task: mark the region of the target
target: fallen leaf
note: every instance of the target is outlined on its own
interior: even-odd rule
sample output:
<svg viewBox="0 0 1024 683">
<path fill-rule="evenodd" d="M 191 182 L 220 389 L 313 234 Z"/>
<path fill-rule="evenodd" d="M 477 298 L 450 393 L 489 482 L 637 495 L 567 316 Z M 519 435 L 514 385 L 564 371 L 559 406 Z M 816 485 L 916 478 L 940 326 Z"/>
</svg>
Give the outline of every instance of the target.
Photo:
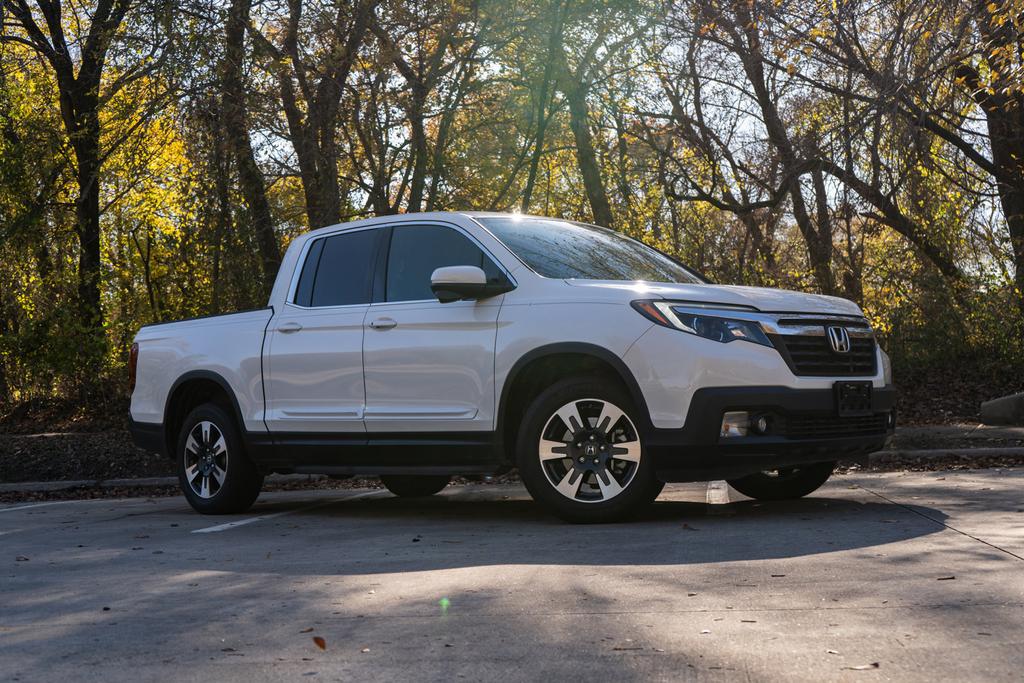
<svg viewBox="0 0 1024 683">
<path fill-rule="evenodd" d="M 319 649 L 324 650 L 326 649 L 326 642 L 324 638 L 319 636 L 314 636 L 312 639 L 313 641 Z"/>
<path fill-rule="evenodd" d="M 841 654 L 837 651 L 829 649 L 830 650 L 826 650 L 826 654 L 837 655 Z"/>
<path fill-rule="evenodd" d="M 710 630 L 709 630 L 706 629 L 701 631 L 701 634 L 710 634 Z"/>
<path fill-rule="evenodd" d="M 25 562 L 29 561 L 29 558 L 24 556 L 17 556 L 16 559 L 17 562 Z"/>
<path fill-rule="evenodd" d="M 695 592 L 691 592 L 687 593 L 688 598 L 689 597 L 693 597 L 697 595 L 699 595 Z"/>
<path fill-rule="evenodd" d="M 756 620 L 740 620 L 742 624 L 743 623 L 757 623 Z"/>
<path fill-rule="evenodd" d="M 772 574 L 771 577 L 774 578 L 781 578 L 787 576 L 784 574 Z"/>
<path fill-rule="evenodd" d="M 939 577 L 935 580 L 942 581 L 955 580 L 956 576 L 948 576 L 944 577 Z"/>
<path fill-rule="evenodd" d="M 841 667 L 845 670 L 850 670 L 859 671 L 876 669 L 880 668 L 880 664 L 877 661 L 872 663 L 863 665 L 846 667 Z"/>
<path fill-rule="evenodd" d="M 682 528 L 688 530 L 693 531 L 697 531 L 699 530 L 693 527 L 692 527 L 686 523 L 683 523 Z"/>
<path fill-rule="evenodd" d="M 300 631 L 301 634 L 310 633 L 314 631 L 315 630 L 313 627 L 309 627 Z"/>
<path fill-rule="evenodd" d="M 643 647 L 612 647 L 613 651 L 626 651 L 643 650 Z"/>
<path fill-rule="evenodd" d="M 363 653 L 368 653 L 370 652 L 370 648 L 366 647 L 367 648 L 362 648 L 361 651 Z"/>
</svg>

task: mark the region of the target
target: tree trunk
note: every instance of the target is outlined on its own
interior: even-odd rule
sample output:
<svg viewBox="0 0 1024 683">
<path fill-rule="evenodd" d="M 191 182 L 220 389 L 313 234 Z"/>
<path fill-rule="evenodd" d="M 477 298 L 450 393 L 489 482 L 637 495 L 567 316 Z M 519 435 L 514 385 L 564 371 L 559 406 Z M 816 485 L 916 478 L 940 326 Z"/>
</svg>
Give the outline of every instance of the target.
<svg viewBox="0 0 1024 683">
<path fill-rule="evenodd" d="M 1024 326 L 1024 109 L 1024 97 L 1019 97 L 1014 101 L 990 98 L 981 102 L 985 108 L 993 162 L 1000 171 L 996 178 L 1000 202 L 1010 239 L 1015 271 L 1016 297 Z"/>
<path fill-rule="evenodd" d="M 609 227 L 613 225 L 614 219 L 608 198 L 604 187 L 600 168 L 595 151 L 589 124 L 589 113 L 586 101 L 586 93 L 583 85 L 573 78 L 563 66 L 562 73 L 559 79 L 560 88 L 568 102 L 570 115 L 570 125 L 574 138 L 578 166 L 591 209 L 594 222 L 598 225 Z"/>
<path fill-rule="evenodd" d="M 427 141 L 423 115 L 425 102 L 427 95 L 426 88 L 419 84 L 412 84 L 410 96 L 413 100 L 408 111 L 411 134 L 411 146 L 414 157 L 407 212 L 421 212 L 425 185 L 428 156 Z"/>
<path fill-rule="evenodd" d="M 537 127 L 529 166 L 527 179 L 521 203 L 521 212 L 528 213 L 533 193 L 540 161 L 543 153 L 546 131 L 550 118 L 548 107 L 551 97 L 549 93 L 556 57 L 556 53 L 562 49 L 564 26 L 564 4 L 559 1 L 556 11 L 556 18 L 549 35 L 547 57 L 545 61 L 540 90 L 538 96 L 536 117 Z"/>
<path fill-rule="evenodd" d="M 211 279 L 211 312 L 220 313 L 222 309 L 222 258 L 223 244 L 233 222 L 229 183 L 230 169 L 229 155 L 225 141 L 225 127 L 220 116 L 212 116 L 214 137 L 213 144 L 213 164 L 215 176 L 215 189 L 217 205 L 213 241 L 213 257 Z"/>
<path fill-rule="evenodd" d="M 792 174 L 797 165 L 798 160 L 784 122 L 779 113 L 775 97 L 769 90 L 764 70 L 764 60 L 757 22 L 752 18 L 748 6 L 743 3 L 736 3 L 738 27 L 746 38 L 747 45 L 743 46 L 737 41 L 736 48 L 760 108 L 769 140 L 778 153 L 783 174 Z M 832 250 L 830 231 L 827 240 L 823 239 L 816 229 L 808 211 L 798 176 L 794 175 L 790 191 L 794 218 L 805 241 L 810 266 L 819 290 L 825 294 L 832 294 L 835 289 L 831 272 Z M 819 211 L 819 228 L 823 231 L 830 228 L 827 218 L 827 211 Z M 819 170 L 814 187 L 822 175 Z"/>
<path fill-rule="evenodd" d="M 265 191 L 264 179 L 256 161 L 248 129 L 248 116 L 242 71 L 245 52 L 244 37 L 249 18 L 250 0 L 232 0 L 228 13 L 225 31 L 226 42 L 222 86 L 222 104 L 227 132 L 227 141 L 237 168 L 240 188 L 249 213 L 248 217 L 255 234 L 261 261 L 262 289 L 269 296 L 280 265 L 281 256 Z"/>
<path fill-rule="evenodd" d="M 100 127 L 95 96 L 86 95 L 76 98 L 77 128 L 73 137 L 73 147 L 76 159 L 76 177 L 78 188 L 78 195 L 75 202 L 76 218 L 76 232 L 79 240 L 78 295 L 81 321 L 91 332 L 98 345 L 93 351 L 102 356 L 103 344 L 103 320 L 100 297 L 101 246 L 99 168 L 99 143 Z"/>
</svg>

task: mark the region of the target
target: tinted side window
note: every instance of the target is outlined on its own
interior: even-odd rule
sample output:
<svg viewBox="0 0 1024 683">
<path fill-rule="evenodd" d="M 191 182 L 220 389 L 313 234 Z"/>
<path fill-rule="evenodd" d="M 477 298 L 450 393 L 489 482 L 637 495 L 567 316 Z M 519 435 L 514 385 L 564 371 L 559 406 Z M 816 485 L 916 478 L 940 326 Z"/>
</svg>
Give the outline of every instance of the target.
<svg viewBox="0 0 1024 683">
<path fill-rule="evenodd" d="M 435 299 L 430 287 L 430 279 L 434 270 L 441 267 L 459 265 L 471 265 L 481 267 L 490 279 L 498 279 L 500 271 L 495 263 L 474 243 L 456 230 L 442 226 L 426 225 L 404 225 L 393 228 L 387 270 L 386 301 L 409 301 Z"/>
<path fill-rule="evenodd" d="M 319 239 L 314 241 L 307 252 L 306 259 L 301 272 L 294 299 L 294 303 L 303 306 L 310 306 L 314 282 L 322 250 L 325 239 Z"/>
<path fill-rule="evenodd" d="M 312 247 L 300 278 L 295 303 L 317 307 L 369 303 L 371 298 L 371 282 L 380 230 L 372 229 L 337 235 L 320 240 L 322 244 L 316 266 L 308 304 L 304 304 L 300 298 L 314 252 Z"/>
</svg>

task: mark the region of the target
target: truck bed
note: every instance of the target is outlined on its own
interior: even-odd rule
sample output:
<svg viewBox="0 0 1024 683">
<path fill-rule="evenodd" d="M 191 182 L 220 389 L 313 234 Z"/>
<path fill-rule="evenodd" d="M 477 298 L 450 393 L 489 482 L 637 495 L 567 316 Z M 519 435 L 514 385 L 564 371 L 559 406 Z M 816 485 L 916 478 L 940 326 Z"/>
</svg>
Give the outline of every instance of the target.
<svg viewBox="0 0 1024 683">
<path fill-rule="evenodd" d="M 167 384 L 179 385 L 184 381 L 205 376 L 227 382 L 232 395 L 236 397 L 246 431 L 263 430 L 264 398 L 262 380 L 262 354 L 265 332 L 274 312 L 272 307 L 149 325 L 142 328 L 136 338 L 140 350 L 136 389 L 132 397 L 132 415 L 137 422 L 154 424 L 163 422 L 166 404 L 176 388 Z"/>
</svg>

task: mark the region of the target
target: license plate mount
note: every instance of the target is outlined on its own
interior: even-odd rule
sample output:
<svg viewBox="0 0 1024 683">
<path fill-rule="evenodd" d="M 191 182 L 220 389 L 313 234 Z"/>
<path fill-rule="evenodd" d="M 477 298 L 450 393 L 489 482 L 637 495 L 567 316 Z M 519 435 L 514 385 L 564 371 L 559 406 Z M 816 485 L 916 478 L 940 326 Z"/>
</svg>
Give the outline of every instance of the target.
<svg viewBox="0 0 1024 683">
<path fill-rule="evenodd" d="M 836 407 L 839 417 L 848 417 L 868 415 L 872 413 L 872 381 L 841 381 L 834 384 L 834 390 Z"/>
</svg>

